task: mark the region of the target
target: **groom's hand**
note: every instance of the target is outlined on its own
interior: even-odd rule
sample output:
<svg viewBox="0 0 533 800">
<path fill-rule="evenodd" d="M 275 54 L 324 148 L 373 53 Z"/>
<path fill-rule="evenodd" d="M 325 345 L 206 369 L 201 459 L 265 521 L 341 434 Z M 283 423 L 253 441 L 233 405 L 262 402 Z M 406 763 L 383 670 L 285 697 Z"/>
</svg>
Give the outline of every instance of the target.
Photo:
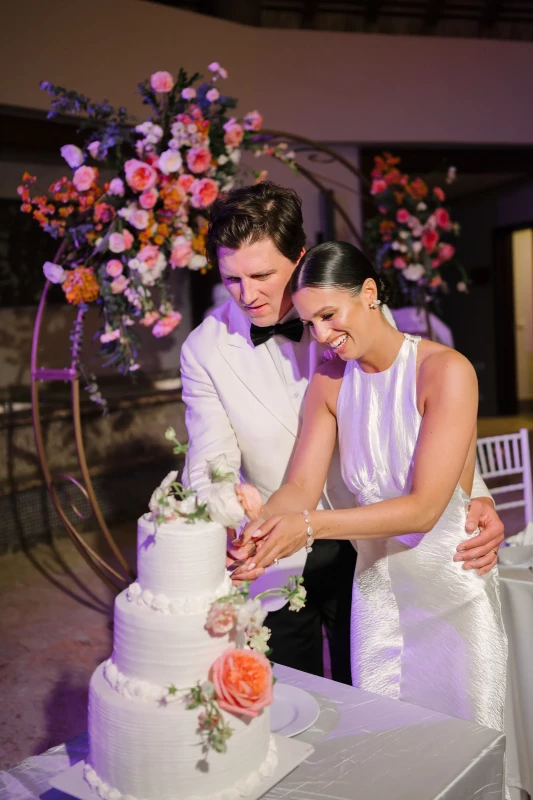
<svg viewBox="0 0 533 800">
<path fill-rule="evenodd" d="M 496 511 L 491 498 L 475 498 L 471 502 L 466 524 L 466 532 L 472 532 L 479 528 L 480 532 L 458 545 L 454 561 L 463 561 L 463 569 L 477 569 L 480 575 L 487 573 L 497 564 L 498 548 L 504 538 L 504 527 Z"/>
<path fill-rule="evenodd" d="M 257 548 L 253 541 L 243 546 L 241 538 L 237 539 L 235 529 L 227 528 L 226 568 L 226 569 L 232 573 L 232 580 L 236 581 L 241 580 L 245 580 L 237 575 L 233 578 L 234 572 L 245 563 L 248 558 L 255 554 Z"/>
</svg>

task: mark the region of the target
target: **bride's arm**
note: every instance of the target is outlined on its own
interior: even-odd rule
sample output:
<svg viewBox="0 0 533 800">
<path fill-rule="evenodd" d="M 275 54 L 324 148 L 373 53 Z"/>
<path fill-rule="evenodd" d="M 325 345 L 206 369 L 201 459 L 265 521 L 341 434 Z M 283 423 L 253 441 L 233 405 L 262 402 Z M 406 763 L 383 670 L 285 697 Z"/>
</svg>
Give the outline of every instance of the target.
<svg viewBox="0 0 533 800">
<path fill-rule="evenodd" d="M 447 350 L 429 357 L 421 364 L 418 380 L 419 400 L 423 416 L 415 454 L 411 493 L 407 495 L 358 508 L 343 510 L 313 511 L 309 514 L 316 539 L 360 539 L 389 537 L 416 532 L 425 533 L 432 529 L 444 511 L 460 479 L 469 492 L 472 479 L 472 441 L 475 434 L 478 392 L 475 373 L 470 363 L 457 352 Z M 248 569 L 262 569 L 275 559 L 289 555 L 302 547 L 306 541 L 305 526 L 301 514 L 286 514 L 282 516 L 278 513 L 265 522 L 255 534 L 255 538 L 268 537 L 255 557 L 248 564 Z M 465 465 L 468 461 L 470 474 L 466 475 Z"/>
</svg>

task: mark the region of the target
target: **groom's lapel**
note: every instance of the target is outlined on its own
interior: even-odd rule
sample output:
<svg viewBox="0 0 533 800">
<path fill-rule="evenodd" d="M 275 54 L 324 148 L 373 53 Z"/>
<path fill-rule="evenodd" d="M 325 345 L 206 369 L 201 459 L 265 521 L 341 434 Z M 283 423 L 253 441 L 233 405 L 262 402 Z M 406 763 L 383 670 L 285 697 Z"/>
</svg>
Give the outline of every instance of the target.
<svg viewBox="0 0 533 800">
<path fill-rule="evenodd" d="M 236 305 L 232 303 L 228 321 L 228 337 L 226 342 L 218 345 L 219 350 L 225 360 L 244 385 L 256 398 L 267 409 L 296 437 L 298 431 L 298 416 L 291 403 L 284 383 L 277 370 L 271 355 L 264 344 L 254 347 L 250 339 L 250 322 Z"/>
</svg>

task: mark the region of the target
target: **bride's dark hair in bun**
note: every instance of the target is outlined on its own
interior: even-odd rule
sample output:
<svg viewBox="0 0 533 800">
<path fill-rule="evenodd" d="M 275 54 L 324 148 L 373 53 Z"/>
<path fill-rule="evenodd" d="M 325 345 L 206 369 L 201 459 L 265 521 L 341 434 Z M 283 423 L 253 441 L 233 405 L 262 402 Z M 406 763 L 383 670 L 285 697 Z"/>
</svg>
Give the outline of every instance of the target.
<svg viewBox="0 0 533 800">
<path fill-rule="evenodd" d="M 291 280 L 291 292 L 295 293 L 304 288 L 336 288 L 348 291 L 355 296 L 359 294 L 365 281 L 370 278 L 375 281 L 378 291 L 378 299 L 386 305 L 390 300 L 390 290 L 386 282 L 381 278 L 368 258 L 356 247 L 350 243 L 333 241 L 319 244 L 309 249 L 300 260 Z"/>
</svg>

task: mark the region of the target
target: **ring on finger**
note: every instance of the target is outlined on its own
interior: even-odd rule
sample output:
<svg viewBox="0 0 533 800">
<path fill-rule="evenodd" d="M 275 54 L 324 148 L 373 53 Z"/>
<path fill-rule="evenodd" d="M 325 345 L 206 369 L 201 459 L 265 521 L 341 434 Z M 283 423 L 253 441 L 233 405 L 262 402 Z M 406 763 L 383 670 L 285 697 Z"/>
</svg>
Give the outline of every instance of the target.
<svg viewBox="0 0 533 800">
<path fill-rule="evenodd" d="M 279 564 L 279 559 L 277 558 L 275 558 L 273 562 L 273 566 L 274 565 L 278 566 Z"/>
</svg>

